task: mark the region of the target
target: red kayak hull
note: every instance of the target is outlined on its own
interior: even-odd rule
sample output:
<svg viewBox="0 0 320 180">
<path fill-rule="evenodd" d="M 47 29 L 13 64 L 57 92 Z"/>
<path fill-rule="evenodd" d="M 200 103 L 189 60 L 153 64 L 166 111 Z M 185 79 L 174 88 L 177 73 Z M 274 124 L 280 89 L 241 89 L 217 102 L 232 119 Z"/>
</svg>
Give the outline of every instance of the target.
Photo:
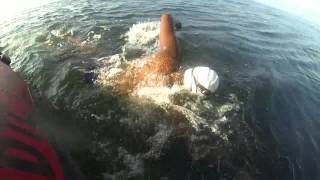
<svg viewBox="0 0 320 180">
<path fill-rule="evenodd" d="M 60 180 L 64 180 L 65 176 L 60 164 L 58 157 L 53 148 L 49 143 L 44 134 L 40 130 L 36 128 L 34 121 L 32 121 L 33 107 L 33 102 L 31 94 L 27 85 L 18 75 L 10 69 L 10 67 L 0 62 L 0 178 L 8 180 L 20 180 L 24 179 L 41 180 L 53 179 Z"/>
</svg>

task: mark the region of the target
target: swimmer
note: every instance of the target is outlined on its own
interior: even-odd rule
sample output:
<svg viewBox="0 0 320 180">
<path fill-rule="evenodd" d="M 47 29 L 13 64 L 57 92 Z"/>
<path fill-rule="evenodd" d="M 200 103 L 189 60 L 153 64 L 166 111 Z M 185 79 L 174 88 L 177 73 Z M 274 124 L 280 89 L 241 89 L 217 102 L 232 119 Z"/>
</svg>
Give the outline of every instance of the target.
<svg viewBox="0 0 320 180">
<path fill-rule="evenodd" d="M 174 84 L 181 84 L 183 75 L 178 72 L 180 61 L 180 57 L 176 39 L 174 26 L 172 16 L 169 14 L 161 14 L 160 31 L 160 47 L 158 51 L 154 54 L 146 58 L 145 64 L 141 67 L 137 67 L 136 65 L 132 65 L 128 64 L 121 68 L 125 71 L 123 71 L 117 75 L 113 80 L 115 87 L 119 92 L 124 93 L 129 93 L 142 86 L 171 86 Z"/>
<path fill-rule="evenodd" d="M 143 87 L 170 87 L 174 85 L 184 85 L 184 88 L 195 93 L 200 92 L 203 94 L 213 93 L 217 90 L 219 83 L 219 78 L 216 72 L 208 67 L 202 67 L 200 66 L 188 69 L 184 74 L 179 71 L 180 61 L 180 57 L 179 50 L 175 34 L 175 30 L 172 18 L 170 14 L 162 14 L 161 17 L 159 42 L 160 40 L 160 48 L 156 53 L 147 58 L 143 66 L 142 67 L 136 64 L 126 64 L 121 67 L 122 71 L 118 72 L 116 75 L 111 77 L 112 84 L 115 90 L 121 93 L 127 94 L 135 91 Z"/>
</svg>

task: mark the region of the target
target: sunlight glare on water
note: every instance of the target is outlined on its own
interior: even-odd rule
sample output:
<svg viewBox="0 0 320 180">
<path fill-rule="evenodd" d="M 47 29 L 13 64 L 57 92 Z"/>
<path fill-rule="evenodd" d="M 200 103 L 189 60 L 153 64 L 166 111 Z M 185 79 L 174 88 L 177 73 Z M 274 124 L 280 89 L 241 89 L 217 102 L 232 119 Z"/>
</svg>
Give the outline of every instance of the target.
<svg viewBox="0 0 320 180">
<path fill-rule="evenodd" d="M 37 7 L 53 1 L 54 0 L 11 0 L 9 1 L 5 0 L 1 0 L 0 22 L 6 21 L 11 19 L 17 16 L 23 12 L 29 9 Z"/>
<path fill-rule="evenodd" d="M 319 13 L 320 5 L 320 1 L 316 0 L 303 0 L 305 1 L 297 0 L 257 0 L 257 1 L 267 5 L 269 5 L 273 7 L 287 11 L 298 16 L 300 16 L 320 25 L 320 11 Z"/>
</svg>

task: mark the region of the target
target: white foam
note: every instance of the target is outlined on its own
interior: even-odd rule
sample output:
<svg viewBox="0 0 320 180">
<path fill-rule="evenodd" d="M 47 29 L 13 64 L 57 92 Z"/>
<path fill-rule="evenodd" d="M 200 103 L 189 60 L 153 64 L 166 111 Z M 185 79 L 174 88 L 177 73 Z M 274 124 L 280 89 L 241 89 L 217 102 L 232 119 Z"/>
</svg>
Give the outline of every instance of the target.
<svg viewBox="0 0 320 180">
<path fill-rule="evenodd" d="M 233 103 L 227 103 L 217 108 L 218 115 L 221 117 L 225 115 L 227 112 L 234 111 L 239 111 L 240 109 L 240 108 L 239 104 Z"/>
<path fill-rule="evenodd" d="M 97 26 L 103 29 L 105 31 L 109 31 L 111 29 L 107 26 Z"/>
<path fill-rule="evenodd" d="M 229 118 L 225 114 L 231 111 L 239 111 L 239 106 L 238 101 L 230 99 L 230 102 L 220 105 L 215 104 L 215 103 L 205 99 L 202 94 L 184 94 L 181 96 L 191 96 L 186 98 L 182 97 L 181 101 L 183 101 L 181 104 L 177 105 L 172 102 L 172 97 L 176 97 L 177 93 L 182 91 L 184 87 L 176 84 L 170 87 L 162 85 L 151 86 L 147 84 L 141 83 L 134 90 L 130 95 L 135 102 L 140 99 L 142 103 L 146 99 L 150 104 L 150 100 L 165 110 L 173 109 L 182 114 L 187 119 L 189 124 L 196 130 L 200 130 L 202 127 L 206 127 L 212 131 L 212 133 L 224 135 L 222 134 L 219 128 L 219 124 L 228 122 Z M 126 42 L 122 48 L 122 52 L 108 57 L 101 58 L 98 60 L 102 65 L 103 67 L 97 70 L 98 76 L 97 83 L 102 86 L 113 86 L 115 82 L 111 79 L 123 70 L 122 68 L 127 65 L 138 68 L 143 66 L 146 61 L 145 56 L 155 51 L 155 47 L 159 47 L 158 37 L 159 35 L 159 22 L 141 22 L 143 23 L 134 24 L 124 36 L 126 37 Z M 133 51 L 143 51 L 142 55 L 132 60 L 125 58 L 128 50 Z M 147 107 L 138 110 L 142 116 L 141 119 L 150 119 L 150 117 L 144 117 L 152 114 L 144 112 L 149 108 Z M 204 117 L 200 116 L 201 112 L 218 112 L 214 117 Z"/>
<path fill-rule="evenodd" d="M 54 36 L 58 37 L 62 37 L 66 34 L 59 30 L 53 30 L 49 33 L 52 34 Z"/>
<path fill-rule="evenodd" d="M 93 43 L 94 42 L 96 42 L 100 40 L 102 36 L 101 34 L 97 33 L 94 31 L 90 31 L 87 35 L 87 39 L 85 41 Z"/>
<path fill-rule="evenodd" d="M 123 47 L 123 54 L 129 53 L 133 51 L 140 52 L 142 52 L 142 56 L 149 55 L 155 51 L 159 46 L 160 23 L 159 21 L 158 21 L 153 21 L 149 22 L 140 22 L 136 24 L 132 25 L 128 32 L 123 35 L 126 39 L 126 43 Z"/>
<path fill-rule="evenodd" d="M 199 130 L 201 126 L 206 126 L 210 128 L 213 133 L 216 133 L 217 131 L 217 127 L 215 126 L 209 126 L 209 125 L 205 119 L 197 115 L 197 114 L 190 110 L 184 107 L 179 106 L 175 105 L 172 105 L 173 108 L 177 110 L 181 113 L 187 118 L 189 122 L 195 130 Z"/>
<path fill-rule="evenodd" d="M 50 31 L 49 35 L 46 42 L 49 46 L 55 46 L 59 48 L 66 47 L 68 47 L 68 45 L 71 45 L 81 49 L 92 48 L 96 47 L 95 46 L 100 40 L 102 36 L 102 35 L 93 31 L 90 31 L 85 38 L 85 39 L 76 36 L 73 30 L 74 29 L 66 30 L 62 28 L 62 29 Z"/>
<path fill-rule="evenodd" d="M 107 57 L 103 57 L 97 60 L 98 62 L 102 64 L 102 67 L 94 71 L 98 74 L 98 75 L 97 79 L 95 83 L 101 86 L 112 85 L 112 82 L 110 82 L 110 79 L 114 77 L 114 76 L 124 70 L 120 68 L 119 68 L 124 62 L 124 61 L 123 57 L 119 54 L 115 54 L 115 55 Z"/>
<path fill-rule="evenodd" d="M 170 103 L 170 96 L 183 89 L 183 87 L 178 85 L 175 85 L 171 87 L 164 86 L 158 87 L 142 87 L 137 89 L 134 93 L 134 95 L 136 95 L 140 97 L 147 98 L 151 99 L 158 104 L 166 103 Z"/>
<path fill-rule="evenodd" d="M 128 44 L 140 46 L 146 45 L 150 45 L 151 42 L 159 38 L 158 37 L 160 32 L 160 23 L 158 22 L 140 22 L 138 23 L 133 25 L 130 29 L 125 35 L 127 38 L 127 40 Z"/>
<path fill-rule="evenodd" d="M 142 67 L 146 61 L 143 57 L 155 51 L 159 45 L 158 38 L 160 31 L 160 22 L 156 21 L 150 22 L 140 22 L 136 24 L 132 25 L 128 32 L 125 33 L 124 36 L 126 38 L 126 42 L 122 48 L 122 52 L 108 57 L 103 57 L 98 60 L 102 65 L 101 69 L 96 70 L 98 77 L 96 83 L 102 86 L 107 85 L 112 85 L 111 78 L 115 75 L 122 71 L 119 67 L 124 64 L 130 64 L 130 66 L 138 68 Z M 126 58 L 129 53 L 135 54 L 135 52 L 141 52 L 141 56 L 129 62 L 128 62 Z M 88 41 L 92 40 L 95 36 L 98 39 L 102 38 L 93 31 L 88 33 Z"/>
<path fill-rule="evenodd" d="M 123 69 L 119 68 L 111 68 L 109 71 L 109 76 L 112 77 L 113 77 L 123 71 Z"/>
</svg>

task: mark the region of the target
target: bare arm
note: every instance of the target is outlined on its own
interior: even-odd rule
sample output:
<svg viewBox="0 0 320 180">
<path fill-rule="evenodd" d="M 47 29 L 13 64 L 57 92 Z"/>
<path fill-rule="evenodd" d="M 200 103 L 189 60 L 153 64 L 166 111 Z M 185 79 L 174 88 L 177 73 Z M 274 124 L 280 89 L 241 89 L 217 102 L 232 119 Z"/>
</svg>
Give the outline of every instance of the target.
<svg viewBox="0 0 320 180">
<path fill-rule="evenodd" d="M 179 57 L 177 43 L 174 30 L 172 18 L 170 14 L 162 14 L 161 16 L 160 31 L 160 48 L 158 52 L 151 56 L 147 64 L 143 67 L 144 71 L 149 72 L 155 72 L 163 74 L 169 74 L 177 70 L 177 68 L 179 65 Z"/>
</svg>

